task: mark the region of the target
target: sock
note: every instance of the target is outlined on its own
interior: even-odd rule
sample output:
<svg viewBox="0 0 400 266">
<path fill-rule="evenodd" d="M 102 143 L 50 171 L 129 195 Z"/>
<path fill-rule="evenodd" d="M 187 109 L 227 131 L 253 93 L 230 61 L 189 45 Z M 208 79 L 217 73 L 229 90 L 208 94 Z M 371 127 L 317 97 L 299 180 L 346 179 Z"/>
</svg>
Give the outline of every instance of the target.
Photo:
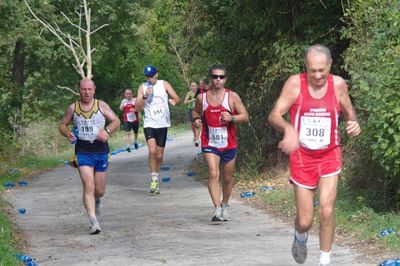
<svg viewBox="0 0 400 266">
<path fill-rule="evenodd" d="M 155 172 L 152 172 L 151 175 L 151 180 L 153 181 L 155 181 L 153 180 L 158 181 L 158 177 L 159 173 Z"/>
<path fill-rule="evenodd" d="M 308 232 L 300 233 L 296 230 L 295 231 L 295 236 L 297 240 L 300 240 L 298 241 L 305 243 L 303 242 L 307 242 L 308 236 Z"/>
<path fill-rule="evenodd" d="M 320 264 L 330 264 L 330 259 L 331 251 L 327 252 L 325 252 L 321 250 L 320 253 Z"/>
<path fill-rule="evenodd" d="M 97 218 L 94 216 L 90 216 L 92 217 L 89 217 L 90 224 L 93 225 L 96 223 L 97 223 Z"/>
<path fill-rule="evenodd" d="M 222 201 L 221 206 L 223 208 L 228 207 L 230 206 L 226 203 L 223 203 Z"/>
</svg>

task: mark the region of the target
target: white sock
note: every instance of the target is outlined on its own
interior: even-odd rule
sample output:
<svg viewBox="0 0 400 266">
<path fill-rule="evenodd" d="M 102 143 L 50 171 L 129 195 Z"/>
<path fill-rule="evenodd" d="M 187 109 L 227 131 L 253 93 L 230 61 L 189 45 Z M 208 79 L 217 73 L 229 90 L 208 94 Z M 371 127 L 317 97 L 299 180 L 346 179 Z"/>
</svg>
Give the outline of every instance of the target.
<svg viewBox="0 0 400 266">
<path fill-rule="evenodd" d="M 97 218 L 94 216 L 90 217 L 89 218 L 90 224 L 93 226 L 96 222 L 97 224 Z"/>
<path fill-rule="evenodd" d="M 295 231 L 295 235 L 296 239 L 303 243 L 307 241 L 308 237 L 308 232 L 300 233 L 296 230 Z"/>
<path fill-rule="evenodd" d="M 159 173 L 155 172 L 151 173 L 151 180 L 154 181 L 158 181 L 158 177 Z"/>
<path fill-rule="evenodd" d="M 325 252 L 321 250 L 320 253 L 320 264 L 330 264 L 330 259 L 331 251 L 327 252 Z"/>
</svg>

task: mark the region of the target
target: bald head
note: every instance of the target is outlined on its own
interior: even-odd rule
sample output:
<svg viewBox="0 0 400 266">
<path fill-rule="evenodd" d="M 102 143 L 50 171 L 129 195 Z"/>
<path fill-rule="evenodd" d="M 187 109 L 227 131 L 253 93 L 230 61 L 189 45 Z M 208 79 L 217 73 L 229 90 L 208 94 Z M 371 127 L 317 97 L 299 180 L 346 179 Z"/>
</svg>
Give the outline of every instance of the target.
<svg viewBox="0 0 400 266">
<path fill-rule="evenodd" d="M 90 88 L 94 89 L 95 87 L 95 86 L 94 82 L 90 79 L 84 78 L 86 79 L 82 79 L 79 83 L 79 87 L 80 89 L 83 88 Z"/>
</svg>

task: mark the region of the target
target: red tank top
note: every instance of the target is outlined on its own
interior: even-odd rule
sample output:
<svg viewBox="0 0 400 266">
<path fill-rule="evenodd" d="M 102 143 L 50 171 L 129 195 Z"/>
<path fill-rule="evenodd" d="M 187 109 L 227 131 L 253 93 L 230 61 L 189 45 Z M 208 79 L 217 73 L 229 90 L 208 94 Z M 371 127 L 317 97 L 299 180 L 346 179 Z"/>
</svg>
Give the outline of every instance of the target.
<svg viewBox="0 0 400 266">
<path fill-rule="evenodd" d="M 308 88 L 307 77 L 305 73 L 300 74 L 301 84 L 300 94 L 290 109 L 290 118 L 293 126 L 298 134 L 300 143 L 299 151 L 304 153 L 321 154 L 328 152 L 336 147 L 340 144 L 338 128 L 338 123 L 340 112 L 340 106 L 337 100 L 334 88 L 333 77 L 330 73 L 327 78 L 327 90 L 325 95 L 320 99 L 316 99 L 311 96 Z"/>
<path fill-rule="evenodd" d="M 214 106 L 210 105 L 207 99 L 207 95 L 208 91 L 201 93 L 202 101 L 203 105 L 202 112 L 202 121 L 203 125 L 201 138 L 202 148 L 207 148 L 212 147 L 217 149 L 221 151 L 226 150 L 233 149 L 237 148 L 236 129 L 235 124 L 231 122 L 227 123 L 221 123 L 221 112 L 228 112 L 233 115 L 235 114 L 232 110 L 229 104 L 229 99 L 231 91 L 225 88 L 224 97 L 222 101 L 218 106 Z"/>
<path fill-rule="evenodd" d="M 138 122 L 139 120 L 138 112 L 135 112 L 133 111 L 135 107 L 134 101 L 130 102 L 128 102 L 124 107 L 123 112 L 124 122 Z"/>
</svg>

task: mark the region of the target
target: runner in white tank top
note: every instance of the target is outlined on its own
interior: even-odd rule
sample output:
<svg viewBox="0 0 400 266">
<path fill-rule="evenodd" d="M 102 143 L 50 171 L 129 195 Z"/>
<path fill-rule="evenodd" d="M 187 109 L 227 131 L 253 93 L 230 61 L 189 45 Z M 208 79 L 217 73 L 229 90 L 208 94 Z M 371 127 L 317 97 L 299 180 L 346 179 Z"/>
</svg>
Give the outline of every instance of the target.
<svg viewBox="0 0 400 266">
<path fill-rule="evenodd" d="M 170 125 L 170 119 L 169 104 L 175 105 L 179 103 L 180 99 L 170 84 L 166 81 L 157 79 L 158 75 L 156 68 L 151 65 L 149 65 L 144 68 L 144 74 L 146 77 L 146 82 L 140 85 L 138 89 L 136 108 L 137 111 L 144 110 L 144 131 L 147 144 L 149 151 L 149 166 L 151 174 L 150 192 L 158 194 L 160 192 L 158 184 L 158 177 L 161 165 L 163 162 L 163 157 L 167 134 L 167 130 Z M 172 99 L 168 99 L 169 95 Z"/>
</svg>

